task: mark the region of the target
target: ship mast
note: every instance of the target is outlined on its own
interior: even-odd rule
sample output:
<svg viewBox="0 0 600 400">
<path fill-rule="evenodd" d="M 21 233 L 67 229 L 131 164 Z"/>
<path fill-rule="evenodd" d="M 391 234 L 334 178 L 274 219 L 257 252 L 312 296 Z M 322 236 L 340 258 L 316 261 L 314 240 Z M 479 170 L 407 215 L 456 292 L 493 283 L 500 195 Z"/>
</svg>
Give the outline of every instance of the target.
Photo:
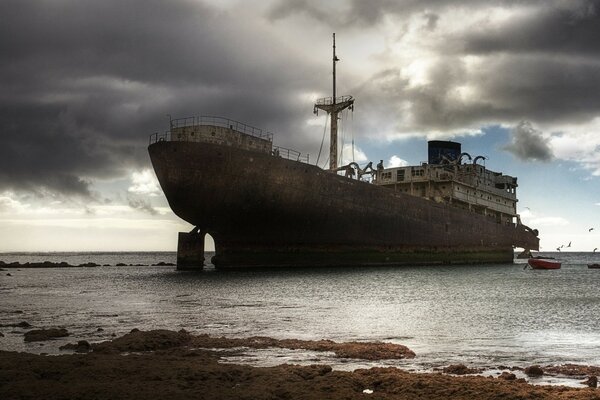
<svg viewBox="0 0 600 400">
<path fill-rule="evenodd" d="M 318 99 L 314 107 L 314 111 L 316 115 L 318 108 L 325 111 L 331 116 L 330 137 L 330 161 L 329 170 L 335 170 L 338 166 L 338 151 L 337 147 L 338 141 L 337 137 L 338 115 L 340 112 L 347 108 L 353 109 L 354 100 L 352 96 L 346 96 L 336 97 L 336 62 L 340 60 L 336 56 L 335 33 L 333 33 L 333 97 Z"/>
</svg>

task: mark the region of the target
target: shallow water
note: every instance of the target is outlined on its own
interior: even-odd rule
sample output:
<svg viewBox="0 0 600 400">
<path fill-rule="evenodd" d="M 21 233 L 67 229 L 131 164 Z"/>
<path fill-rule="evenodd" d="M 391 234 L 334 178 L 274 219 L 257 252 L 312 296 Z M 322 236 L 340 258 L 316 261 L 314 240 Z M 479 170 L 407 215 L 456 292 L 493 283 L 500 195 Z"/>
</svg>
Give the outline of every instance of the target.
<svg viewBox="0 0 600 400">
<path fill-rule="evenodd" d="M 55 353 L 59 345 L 81 339 L 96 341 L 109 339 L 112 334 L 121 335 L 134 328 L 145 329 L 164 328 L 238 337 L 260 335 L 278 338 L 389 341 L 406 345 L 418 354 L 414 360 L 369 363 L 335 359 L 323 354 L 282 350 L 250 351 L 229 359 L 261 365 L 271 365 L 283 362 L 310 363 L 318 359 L 343 369 L 377 365 L 392 365 L 419 370 L 459 363 L 491 369 L 501 366 L 521 366 L 570 363 L 600 365 L 600 270 L 587 269 L 586 263 L 600 261 L 600 254 L 582 253 L 554 254 L 563 261 L 562 269 L 553 271 L 523 270 L 525 260 L 518 260 L 512 265 L 447 266 L 239 271 L 231 272 L 208 269 L 200 273 L 175 271 L 173 267 L 115 267 L 115 263 L 140 264 L 175 261 L 176 253 L 0 253 L 1 261 L 66 261 L 72 264 L 91 262 L 112 266 L 89 268 L 10 269 L 0 272 L 0 330 L 5 336 L 0 339 L 0 349 Z M 33 328 L 63 326 L 72 333 L 69 338 L 43 343 L 24 343 L 24 329 L 6 326 L 26 320 Z"/>
</svg>

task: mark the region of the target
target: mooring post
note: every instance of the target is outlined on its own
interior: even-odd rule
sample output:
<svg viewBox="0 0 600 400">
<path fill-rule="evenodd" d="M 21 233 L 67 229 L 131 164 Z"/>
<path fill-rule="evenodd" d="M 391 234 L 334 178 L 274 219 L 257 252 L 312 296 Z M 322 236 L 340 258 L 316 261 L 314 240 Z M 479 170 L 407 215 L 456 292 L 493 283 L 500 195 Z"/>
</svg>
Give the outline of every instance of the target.
<svg viewBox="0 0 600 400">
<path fill-rule="evenodd" d="M 199 230 L 195 231 L 189 232 L 179 232 L 178 237 L 177 260 L 177 270 L 202 270 L 204 265 L 204 243 L 206 232 Z"/>
</svg>

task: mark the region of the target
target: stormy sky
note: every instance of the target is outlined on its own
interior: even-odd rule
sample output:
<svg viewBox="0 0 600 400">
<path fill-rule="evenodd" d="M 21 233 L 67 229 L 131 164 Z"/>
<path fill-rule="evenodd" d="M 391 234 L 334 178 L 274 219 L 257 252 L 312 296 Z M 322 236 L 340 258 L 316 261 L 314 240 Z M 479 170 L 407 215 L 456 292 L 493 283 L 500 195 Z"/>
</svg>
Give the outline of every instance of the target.
<svg viewBox="0 0 600 400">
<path fill-rule="evenodd" d="M 3 0 L 0 4 L 0 192 L 0 238 L 7 238 L 0 250 L 49 250 L 85 229 L 90 239 L 73 242 L 74 249 L 107 249 L 132 229 L 140 239 L 127 249 L 174 250 L 176 232 L 188 226 L 171 214 L 153 176 L 146 148 L 149 134 L 168 129 L 168 116 L 216 115 L 231 118 L 274 132 L 276 144 L 310 153 L 314 161 L 322 138 L 324 117 L 311 114 L 313 101 L 331 92 L 331 34 L 336 31 L 338 50 L 338 94 L 354 94 L 357 108 L 345 121 L 363 159 L 417 163 L 425 157 L 410 158 L 416 148 L 423 153 L 427 138 L 459 140 L 491 158 L 487 167 L 521 177 L 520 203 L 535 205 L 521 210 L 523 218 L 549 232 L 546 249 L 560 243 L 557 231 L 571 228 L 574 236 L 595 219 L 600 223 L 598 182 L 600 170 L 600 1 L 351 0 L 315 1 L 310 0 L 220 1 L 180 0 Z M 578 202 L 585 200 L 588 214 L 569 214 L 532 189 L 549 182 L 550 177 Z M 50 232 L 60 232 L 55 242 L 39 245 Z M 589 236 L 581 239 L 581 250 L 595 247 Z"/>
</svg>

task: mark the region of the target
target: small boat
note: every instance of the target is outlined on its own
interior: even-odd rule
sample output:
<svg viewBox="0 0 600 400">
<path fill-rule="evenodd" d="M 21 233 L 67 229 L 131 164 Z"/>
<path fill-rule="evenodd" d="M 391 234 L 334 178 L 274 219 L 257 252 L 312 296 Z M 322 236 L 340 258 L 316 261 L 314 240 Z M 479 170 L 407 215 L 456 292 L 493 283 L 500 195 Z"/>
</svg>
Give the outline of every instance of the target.
<svg viewBox="0 0 600 400">
<path fill-rule="evenodd" d="M 588 268 L 595 269 L 600 269 L 600 264 L 596 263 L 591 263 L 593 264 L 588 264 Z"/>
<path fill-rule="evenodd" d="M 561 263 L 553 258 L 534 257 L 528 259 L 528 265 L 533 269 L 561 269 Z"/>
</svg>

